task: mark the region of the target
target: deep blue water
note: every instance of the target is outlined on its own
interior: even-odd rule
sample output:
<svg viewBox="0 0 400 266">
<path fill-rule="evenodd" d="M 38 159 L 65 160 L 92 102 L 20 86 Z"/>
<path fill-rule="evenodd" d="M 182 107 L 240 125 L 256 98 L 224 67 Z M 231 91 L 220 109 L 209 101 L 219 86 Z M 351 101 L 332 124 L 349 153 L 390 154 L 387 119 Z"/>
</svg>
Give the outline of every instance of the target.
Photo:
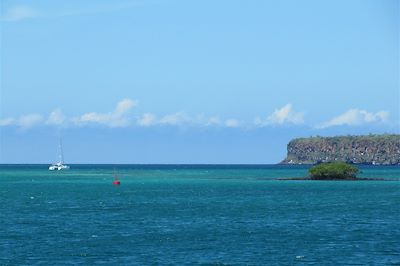
<svg viewBox="0 0 400 266">
<path fill-rule="evenodd" d="M 384 178 L 391 181 L 279 181 L 274 179 L 284 177 L 301 177 L 306 175 L 308 166 L 228 165 L 221 166 L 205 165 L 197 166 L 179 165 L 72 165 L 69 171 L 49 172 L 46 165 L 0 165 L 0 265 L 61 265 L 65 264 L 142 265 L 364 265 L 400 265 L 400 167 L 361 166 L 361 177 L 373 177 Z M 118 187 L 112 185 L 114 168 L 123 183 Z"/>
</svg>

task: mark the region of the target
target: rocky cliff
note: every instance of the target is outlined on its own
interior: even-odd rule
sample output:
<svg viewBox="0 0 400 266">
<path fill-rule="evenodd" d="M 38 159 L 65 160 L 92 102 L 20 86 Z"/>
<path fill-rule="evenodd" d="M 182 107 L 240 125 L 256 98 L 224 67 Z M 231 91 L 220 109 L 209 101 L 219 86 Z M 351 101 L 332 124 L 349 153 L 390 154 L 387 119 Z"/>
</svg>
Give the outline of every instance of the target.
<svg viewBox="0 0 400 266">
<path fill-rule="evenodd" d="M 290 141 L 287 147 L 287 157 L 280 163 L 285 164 L 313 164 L 321 162 L 342 161 L 350 163 L 359 164 L 388 165 L 400 165 L 400 135 L 390 135 L 383 135 L 351 136 L 325 137 L 320 137 L 298 138 Z"/>
</svg>

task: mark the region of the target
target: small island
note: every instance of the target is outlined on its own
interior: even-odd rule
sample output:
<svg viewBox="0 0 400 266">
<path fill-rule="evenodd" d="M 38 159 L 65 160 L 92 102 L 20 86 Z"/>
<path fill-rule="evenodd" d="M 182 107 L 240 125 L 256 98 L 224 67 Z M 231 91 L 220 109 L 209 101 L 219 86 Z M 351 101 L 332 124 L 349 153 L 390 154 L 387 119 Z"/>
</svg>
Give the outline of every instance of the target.
<svg viewBox="0 0 400 266">
<path fill-rule="evenodd" d="M 356 175 L 359 171 L 357 167 L 343 162 L 333 162 L 329 163 L 323 163 L 316 165 L 309 169 L 310 180 L 353 180 L 357 179 Z"/>
<path fill-rule="evenodd" d="M 357 178 L 356 176 L 359 170 L 356 166 L 343 162 L 331 162 L 327 163 L 322 163 L 315 165 L 308 170 L 309 174 L 309 177 L 299 178 L 280 178 L 277 180 L 321 180 L 347 181 L 370 180 L 382 180 L 384 179 L 370 178 Z"/>
</svg>

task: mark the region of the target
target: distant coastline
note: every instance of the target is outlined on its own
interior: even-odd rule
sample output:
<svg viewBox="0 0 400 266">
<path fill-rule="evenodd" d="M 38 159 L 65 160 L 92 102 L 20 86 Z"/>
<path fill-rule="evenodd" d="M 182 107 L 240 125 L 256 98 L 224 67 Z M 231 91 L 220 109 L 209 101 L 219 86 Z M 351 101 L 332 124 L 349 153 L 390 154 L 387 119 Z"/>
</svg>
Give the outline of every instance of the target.
<svg viewBox="0 0 400 266">
<path fill-rule="evenodd" d="M 375 165 L 400 165 L 400 135 L 394 134 L 384 134 L 382 135 L 339 136 L 333 137 L 319 137 L 299 138 L 291 140 L 287 146 L 287 157 L 279 164 L 315 164 L 323 162 L 343 161 L 354 164 Z"/>
</svg>

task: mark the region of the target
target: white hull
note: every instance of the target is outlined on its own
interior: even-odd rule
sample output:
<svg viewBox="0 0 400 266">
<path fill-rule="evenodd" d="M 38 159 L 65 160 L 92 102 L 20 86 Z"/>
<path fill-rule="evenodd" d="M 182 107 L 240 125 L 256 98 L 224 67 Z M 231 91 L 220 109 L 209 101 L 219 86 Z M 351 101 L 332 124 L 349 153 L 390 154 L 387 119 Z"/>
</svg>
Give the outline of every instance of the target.
<svg viewBox="0 0 400 266">
<path fill-rule="evenodd" d="M 49 170 L 53 171 L 55 170 L 59 171 L 60 170 L 66 170 L 70 168 L 69 166 L 61 164 L 62 163 L 56 163 L 58 164 L 54 164 L 50 166 L 49 165 Z"/>
</svg>

